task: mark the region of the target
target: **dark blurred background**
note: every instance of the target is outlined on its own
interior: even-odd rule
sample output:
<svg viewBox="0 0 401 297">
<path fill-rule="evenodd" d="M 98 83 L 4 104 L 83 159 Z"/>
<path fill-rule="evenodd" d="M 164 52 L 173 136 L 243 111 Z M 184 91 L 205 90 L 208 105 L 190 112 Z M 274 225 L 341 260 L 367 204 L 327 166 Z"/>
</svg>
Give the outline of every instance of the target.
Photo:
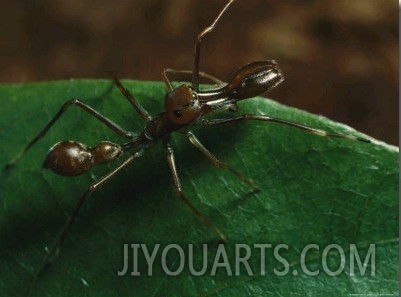
<svg viewBox="0 0 401 297">
<path fill-rule="evenodd" d="M 237 0 L 204 44 L 200 69 L 228 81 L 232 73 L 240 66 L 253 60 L 274 59 L 278 61 L 286 77 L 285 82 L 267 96 L 285 104 L 301 108 L 347 124 L 361 131 L 392 144 L 398 144 L 398 6 L 395 0 L 309 0 L 299 1 Z M 180 69 L 191 69 L 192 63 L 193 41 L 198 32 L 210 23 L 224 4 L 225 0 L 66 0 L 5 0 L 0 5 L 0 83 L 17 83 L 74 78 L 110 78 L 116 75 L 121 78 L 148 80 L 161 80 L 160 71 L 165 67 Z"/>
</svg>

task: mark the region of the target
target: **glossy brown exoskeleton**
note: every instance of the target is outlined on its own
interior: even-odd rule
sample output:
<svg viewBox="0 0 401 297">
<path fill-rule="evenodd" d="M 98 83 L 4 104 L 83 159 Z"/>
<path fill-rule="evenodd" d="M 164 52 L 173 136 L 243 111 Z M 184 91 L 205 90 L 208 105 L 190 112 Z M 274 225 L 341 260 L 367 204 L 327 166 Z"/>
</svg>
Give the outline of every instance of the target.
<svg viewBox="0 0 401 297">
<path fill-rule="evenodd" d="M 167 161 L 173 176 L 175 192 L 203 223 L 216 232 L 221 239 L 225 240 L 223 233 L 195 208 L 183 193 L 176 167 L 173 148 L 170 143 L 170 135 L 174 132 L 183 133 L 196 148 L 200 150 L 213 165 L 232 172 L 256 191 L 257 189 L 253 182 L 243 176 L 233 168 L 219 160 L 203 146 L 193 133 L 189 129 L 190 125 L 195 122 L 203 126 L 212 126 L 247 120 L 255 120 L 285 124 L 320 136 L 335 137 L 368 142 L 366 139 L 331 133 L 308 127 L 292 122 L 263 115 L 255 115 L 247 114 L 221 119 L 205 119 L 204 116 L 216 110 L 226 108 L 236 112 L 238 101 L 260 95 L 273 88 L 283 81 L 283 76 L 277 63 L 271 60 L 253 62 L 241 67 L 234 73 L 230 82 L 225 83 L 210 75 L 199 71 L 200 49 L 203 38 L 215 28 L 216 24 L 226 10 L 235 0 L 230 0 L 224 7 L 211 25 L 205 28 L 197 37 L 195 41 L 194 62 L 192 71 L 177 71 L 166 68 L 163 72 L 163 79 L 167 89 L 164 111 L 156 116 L 152 116 L 140 105 L 126 88 L 115 78 L 115 84 L 121 92 L 145 122 L 145 126 L 142 132 L 138 135 L 125 130 L 78 99 L 72 99 L 66 102 L 55 116 L 9 165 L 14 163 L 26 153 L 37 141 L 41 139 L 66 110 L 71 106 L 77 106 L 102 122 L 116 133 L 126 139 L 126 143 L 120 144 L 102 141 L 93 147 L 88 147 L 81 143 L 73 141 L 63 141 L 56 144 L 50 149 L 44 162 L 44 167 L 48 168 L 60 175 L 73 176 L 86 172 L 99 164 L 109 162 L 124 155 L 129 155 L 118 167 L 89 186 L 86 192 L 79 199 L 76 207 L 55 241 L 40 270 L 50 262 L 57 254 L 67 234 L 69 229 L 81 207 L 91 194 L 108 181 L 122 169 L 132 163 L 144 153 L 144 151 L 159 141 L 164 145 L 167 157 Z M 191 84 L 183 84 L 175 88 L 170 83 L 169 75 L 191 75 Z M 216 87 L 204 90 L 199 90 L 199 82 L 200 76 L 215 83 Z"/>
</svg>

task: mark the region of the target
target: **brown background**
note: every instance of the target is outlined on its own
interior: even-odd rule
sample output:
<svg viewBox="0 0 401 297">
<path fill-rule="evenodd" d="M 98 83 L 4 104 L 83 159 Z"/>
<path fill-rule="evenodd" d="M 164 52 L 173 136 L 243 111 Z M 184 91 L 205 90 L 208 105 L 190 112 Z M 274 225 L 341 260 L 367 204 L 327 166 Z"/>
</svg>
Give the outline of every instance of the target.
<svg viewBox="0 0 401 297">
<path fill-rule="evenodd" d="M 201 62 L 201 69 L 226 81 L 239 66 L 254 60 L 273 59 L 278 60 L 287 80 L 267 96 L 283 103 L 325 115 L 387 142 L 398 145 L 398 8 L 396 0 L 310 0 L 298 1 L 238 0 L 224 17 L 215 32 L 206 39 Z M 73 78 L 110 78 L 114 75 L 123 78 L 150 80 L 160 80 L 161 68 L 190 69 L 192 61 L 193 41 L 197 33 L 213 19 L 226 1 L 218 0 L 61 0 L 21 1 L 3 1 L 0 5 L 0 83 L 16 83 Z"/>
</svg>

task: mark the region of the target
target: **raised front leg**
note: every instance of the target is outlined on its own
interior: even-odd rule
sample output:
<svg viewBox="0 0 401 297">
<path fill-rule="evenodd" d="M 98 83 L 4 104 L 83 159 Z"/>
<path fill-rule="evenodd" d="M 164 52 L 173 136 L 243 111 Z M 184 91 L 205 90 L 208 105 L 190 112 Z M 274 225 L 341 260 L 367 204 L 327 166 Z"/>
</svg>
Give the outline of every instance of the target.
<svg viewBox="0 0 401 297">
<path fill-rule="evenodd" d="M 200 53 L 202 41 L 205 36 L 211 32 L 212 32 L 216 25 L 219 20 L 227 9 L 234 1 L 235 0 L 230 0 L 224 7 L 220 12 L 219 14 L 212 23 L 212 24 L 207 27 L 200 32 L 197 37 L 195 41 L 194 61 L 193 62 L 192 81 L 192 85 L 195 91 L 199 91 L 199 71 Z"/>
</svg>

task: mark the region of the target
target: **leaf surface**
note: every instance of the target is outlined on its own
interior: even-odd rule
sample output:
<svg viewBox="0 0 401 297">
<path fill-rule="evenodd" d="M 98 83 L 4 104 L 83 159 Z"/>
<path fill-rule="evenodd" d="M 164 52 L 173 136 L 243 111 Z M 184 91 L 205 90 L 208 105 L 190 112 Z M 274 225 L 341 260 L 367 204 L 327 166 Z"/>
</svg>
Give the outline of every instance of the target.
<svg viewBox="0 0 401 297">
<path fill-rule="evenodd" d="M 38 278 L 33 291 L 33 296 L 348 296 L 352 294 L 381 294 L 398 295 L 398 149 L 376 141 L 371 144 L 320 137 L 282 125 L 259 122 L 245 122 L 216 127 L 195 127 L 191 129 L 210 151 L 257 184 L 262 191 L 255 194 L 233 174 L 215 167 L 178 132 L 172 135 L 178 170 L 185 194 L 196 207 L 226 235 L 228 242 L 223 246 L 230 266 L 221 265 L 212 270 L 220 251 L 217 236 L 200 222 L 175 195 L 163 148 L 159 143 L 148 149 L 142 158 L 116 176 L 106 185 L 94 194 L 80 212 L 57 259 Z M 48 247 L 73 209 L 77 200 L 90 184 L 119 164 L 123 159 L 97 168 L 79 177 L 67 178 L 55 175 L 41 166 L 49 147 L 60 140 L 76 140 L 91 146 L 104 139 L 120 143 L 125 142 L 95 119 L 76 107 L 71 107 L 48 133 L 10 170 L 2 170 L 0 180 L 0 264 L 0 296 L 21 296 L 25 292 Z M 73 80 L 21 85 L 0 85 L 0 164 L 3 168 L 41 129 L 68 99 L 77 97 L 126 129 L 135 132 L 141 132 L 145 124 L 109 80 Z M 267 114 L 333 132 L 357 135 L 352 129 L 324 118 L 282 105 L 265 98 L 256 98 L 239 103 L 239 113 Z M 123 81 L 142 105 L 153 115 L 163 111 L 164 84 L 152 82 Z M 137 261 L 130 246 L 129 269 L 125 276 L 117 276 L 124 263 L 124 244 L 145 244 L 150 254 L 156 245 L 160 244 L 150 275 L 143 248 L 139 248 Z M 351 273 L 350 248 L 356 246 L 360 261 L 369 260 L 363 276 L 354 261 L 355 275 Z M 201 252 L 205 243 L 207 248 L 206 256 L 207 270 L 201 277 L 190 272 L 189 247 L 193 247 L 194 270 L 201 271 L 204 256 Z M 247 254 L 244 245 L 250 246 L 251 257 L 247 260 L 253 276 L 241 261 L 236 272 L 236 251 L 243 257 Z M 261 249 L 254 244 L 271 244 L 265 248 L 264 274 L 261 270 Z M 166 268 L 175 272 L 184 261 L 183 271 L 176 276 L 167 275 Z M 375 268 L 367 256 L 374 244 Z M 309 244 L 315 244 L 306 253 L 304 266 L 301 258 L 302 252 Z M 133 260 L 137 263 L 140 276 L 132 276 Z M 341 259 L 345 266 L 338 275 L 332 276 L 327 272 L 341 269 Z M 325 248 L 336 243 L 323 262 Z M 176 246 L 168 244 L 177 244 L 185 252 L 182 260 Z M 221 112 L 214 117 L 228 117 L 233 113 Z M 162 262 L 162 251 L 167 251 L 165 268 Z M 309 276 L 306 270 L 319 272 L 318 276 Z M 222 255 L 217 262 L 224 263 Z"/>
</svg>

